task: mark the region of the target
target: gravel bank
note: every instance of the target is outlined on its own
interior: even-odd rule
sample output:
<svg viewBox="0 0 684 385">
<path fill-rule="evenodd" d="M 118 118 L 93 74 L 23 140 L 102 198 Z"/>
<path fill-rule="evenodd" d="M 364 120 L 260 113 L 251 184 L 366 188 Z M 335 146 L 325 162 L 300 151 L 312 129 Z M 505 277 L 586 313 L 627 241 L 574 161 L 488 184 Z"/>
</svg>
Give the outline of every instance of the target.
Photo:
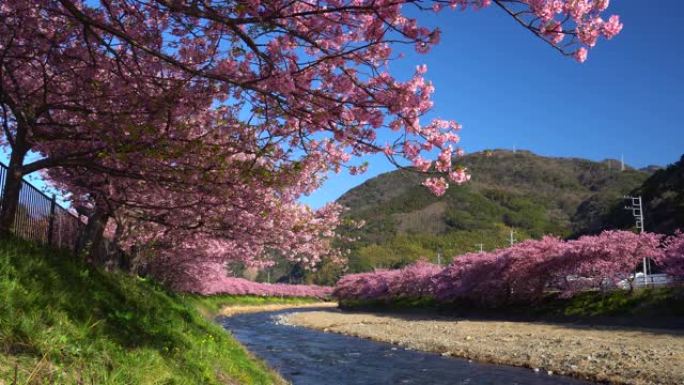
<svg viewBox="0 0 684 385">
<path fill-rule="evenodd" d="M 665 384 L 684 385 L 684 333 L 680 331 L 645 329 L 630 329 L 615 327 L 594 327 L 578 325 L 562 325 L 538 323 L 491 321 L 472 321 L 435 317 L 428 320 L 425 316 L 416 316 L 361 313 L 345 313 L 338 310 L 283 314 L 279 322 L 397 344 L 406 348 L 439 353 L 443 355 L 461 357 L 489 363 L 527 367 L 545 373 L 567 375 L 589 380 L 619 384 Z"/>
</svg>

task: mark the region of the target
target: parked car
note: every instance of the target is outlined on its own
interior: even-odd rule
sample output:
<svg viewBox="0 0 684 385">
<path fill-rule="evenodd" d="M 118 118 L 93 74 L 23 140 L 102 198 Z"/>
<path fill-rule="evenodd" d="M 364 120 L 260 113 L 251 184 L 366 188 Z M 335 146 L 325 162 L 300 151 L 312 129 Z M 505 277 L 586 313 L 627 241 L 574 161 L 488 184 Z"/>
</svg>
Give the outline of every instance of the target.
<svg viewBox="0 0 684 385">
<path fill-rule="evenodd" d="M 645 280 L 643 272 L 639 272 L 629 277 L 632 279 L 632 287 L 657 286 L 665 286 L 673 283 L 672 277 L 666 274 L 649 274 Z M 624 289 L 630 289 L 630 283 L 628 279 L 623 280 L 618 282 L 617 287 Z"/>
</svg>

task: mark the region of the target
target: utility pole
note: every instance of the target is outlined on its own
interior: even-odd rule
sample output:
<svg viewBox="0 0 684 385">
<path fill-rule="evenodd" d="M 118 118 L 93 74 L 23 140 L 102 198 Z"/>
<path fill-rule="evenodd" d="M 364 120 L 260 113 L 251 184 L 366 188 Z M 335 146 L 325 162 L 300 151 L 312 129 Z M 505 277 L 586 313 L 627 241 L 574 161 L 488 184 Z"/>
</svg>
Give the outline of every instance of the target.
<svg viewBox="0 0 684 385">
<path fill-rule="evenodd" d="M 511 229 L 510 232 L 510 237 L 509 239 L 510 243 L 511 248 L 517 240 L 516 238 L 515 240 L 514 234 L 515 234 L 514 230 Z"/>
<path fill-rule="evenodd" d="M 441 261 L 441 248 L 438 248 L 437 255 L 437 263 L 440 268 L 442 264 Z"/>
<path fill-rule="evenodd" d="M 621 171 L 625 171 L 624 154 L 621 154 Z"/>
<path fill-rule="evenodd" d="M 479 253 L 483 253 L 483 243 L 479 243 L 474 245 L 477 247 L 479 247 Z"/>
<path fill-rule="evenodd" d="M 631 210 L 632 214 L 635 219 L 636 228 L 639 233 L 643 233 L 645 231 L 644 226 L 644 214 L 643 210 L 642 197 L 640 196 L 635 197 L 631 196 L 625 196 L 624 199 L 630 200 L 630 204 L 624 207 L 627 210 Z M 643 261 L 644 287 L 648 285 L 648 275 L 649 265 L 648 260 L 644 256 Z M 624 162 L 623 165 L 624 168 Z"/>
</svg>

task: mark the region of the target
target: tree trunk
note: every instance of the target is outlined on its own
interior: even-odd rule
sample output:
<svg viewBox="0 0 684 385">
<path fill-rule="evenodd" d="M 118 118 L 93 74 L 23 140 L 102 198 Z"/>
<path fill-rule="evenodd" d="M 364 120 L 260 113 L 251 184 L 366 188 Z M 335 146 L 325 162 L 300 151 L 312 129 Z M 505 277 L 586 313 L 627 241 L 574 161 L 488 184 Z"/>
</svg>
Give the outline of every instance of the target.
<svg viewBox="0 0 684 385">
<path fill-rule="evenodd" d="M 100 251 L 106 224 L 109 218 L 108 212 L 100 207 L 96 207 L 92 215 L 88 218 L 88 222 L 80 239 L 77 251 L 79 255 L 83 256 L 87 263 L 95 265 L 102 259 L 103 261 L 106 256 L 97 255 Z"/>
<path fill-rule="evenodd" d="M 0 237 L 5 238 L 9 237 L 14 223 L 19 204 L 20 193 L 23 179 L 23 174 L 22 165 L 27 151 L 14 148 L 12 154 L 5 178 L 5 184 L 2 197 L 2 203 L 0 206 Z"/>
<path fill-rule="evenodd" d="M 111 241 L 111 245 L 113 249 L 110 256 L 108 256 L 108 262 L 112 267 L 124 272 L 129 273 L 131 272 L 131 267 L 132 257 L 126 253 L 124 251 L 120 246 L 120 240 L 123 235 L 124 231 L 124 226 L 122 222 L 117 222 L 116 228 L 113 239 Z"/>
</svg>

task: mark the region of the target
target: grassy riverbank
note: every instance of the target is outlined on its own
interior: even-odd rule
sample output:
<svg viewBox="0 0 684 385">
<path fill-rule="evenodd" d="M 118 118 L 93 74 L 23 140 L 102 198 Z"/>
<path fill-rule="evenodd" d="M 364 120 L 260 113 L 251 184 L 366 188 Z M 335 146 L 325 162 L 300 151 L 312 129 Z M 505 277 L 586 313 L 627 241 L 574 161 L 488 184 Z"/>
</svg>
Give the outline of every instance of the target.
<svg viewBox="0 0 684 385">
<path fill-rule="evenodd" d="M 0 242 L 0 380 L 0 384 L 144 384 L 269 384 L 283 382 L 277 375 L 253 357 L 225 331 L 206 318 L 226 304 L 304 301 L 299 299 L 219 297 L 204 298 L 171 294 L 150 281 L 121 274 L 105 273 L 90 269 L 68 255 L 43 249 L 22 241 Z"/>
<path fill-rule="evenodd" d="M 183 299 L 188 303 L 192 304 L 202 315 L 211 320 L 220 315 L 225 315 L 228 309 L 234 308 L 267 309 L 276 305 L 285 308 L 289 307 L 306 306 L 321 303 L 321 300 L 316 298 L 294 297 L 269 297 L 247 296 L 223 295 L 204 296 L 194 295 L 183 295 Z"/>
<path fill-rule="evenodd" d="M 533 304 L 512 304 L 494 307 L 484 307 L 477 304 L 465 302 L 440 303 L 428 298 L 406 298 L 388 301 L 377 300 L 373 301 L 340 301 L 340 308 L 351 310 L 381 312 L 421 313 L 473 318 L 512 320 L 582 321 L 595 323 L 637 325 L 648 327 L 684 328 L 684 287 L 674 287 L 673 288 L 639 289 L 630 292 L 623 290 L 604 293 L 598 292 L 586 292 L 567 299 L 550 296 L 543 300 Z"/>
</svg>

